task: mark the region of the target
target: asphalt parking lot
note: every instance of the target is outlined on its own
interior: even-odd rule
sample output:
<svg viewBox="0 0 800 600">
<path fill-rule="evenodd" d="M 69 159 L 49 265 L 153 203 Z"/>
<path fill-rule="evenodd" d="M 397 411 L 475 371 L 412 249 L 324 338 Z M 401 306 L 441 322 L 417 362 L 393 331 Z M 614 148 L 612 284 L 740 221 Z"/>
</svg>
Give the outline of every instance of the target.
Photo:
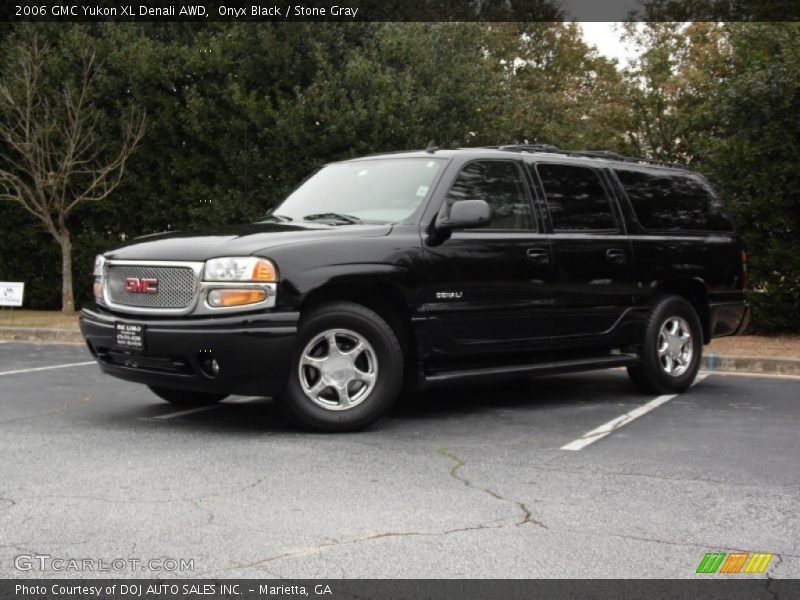
<svg viewBox="0 0 800 600">
<path fill-rule="evenodd" d="M 684 396 L 658 399 L 636 394 L 622 370 L 525 380 L 502 386 L 442 389 L 403 400 L 389 417 L 364 433 L 340 435 L 306 434 L 295 429 L 268 399 L 232 398 L 212 409 L 184 412 L 159 400 L 145 388 L 103 376 L 82 346 L 5 342 L 0 351 L 0 577 L 84 577 L 88 576 L 506 578 L 549 577 L 691 577 L 706 552 L 760 551 L 776 554 L 761 577 L 800 578 L 800 379 L 709 374 Z M 193 559 L 193 571 L 142 572 L 140 567 L 100 573 L 15 568 L 15 557 L 34 555 L 71 559 L 114 560 Z"/>
</svg>

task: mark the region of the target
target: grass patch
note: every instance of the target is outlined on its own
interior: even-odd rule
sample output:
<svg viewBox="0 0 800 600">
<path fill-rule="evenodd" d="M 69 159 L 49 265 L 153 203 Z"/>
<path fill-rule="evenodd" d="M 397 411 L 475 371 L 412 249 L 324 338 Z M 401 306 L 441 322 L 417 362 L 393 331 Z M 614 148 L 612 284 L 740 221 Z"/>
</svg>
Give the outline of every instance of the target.
<svg viewBox="0 0 800 600">
<path fill-rule="evenodd" d="M 710 345 L 704 348 L 705 353 L 713 352 L 722 355 L 731 356 L 766 357 L 800 359 L 800 335 L 795 335 L 753 336 L 746 335 L 740 336 L 719 338 L 712 341 Z"/>
<path fill-rule="evenodd" d="M 61 329 L 78 329 L 78 318 L 77 313 L 73 315 L 64 315 L 59 311 L 47 311 L 4 308 L 0 310 L 0 327 L 39 327 Z"/>
</svg>

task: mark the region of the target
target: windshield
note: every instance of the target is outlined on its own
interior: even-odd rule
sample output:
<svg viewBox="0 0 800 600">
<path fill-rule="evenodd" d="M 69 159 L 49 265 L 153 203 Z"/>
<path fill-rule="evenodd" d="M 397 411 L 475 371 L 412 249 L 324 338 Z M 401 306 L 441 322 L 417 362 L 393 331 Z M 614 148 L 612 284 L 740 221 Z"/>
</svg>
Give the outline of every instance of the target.
<svg viewBox="0 0 800 600">
<path fill-rule="evenodd" d="M 326 166 L 307 180 L 271 213 L 276 218 L 286 218 L 294 221 L 305 220 L 348 224 L 362 222 L 398 222 L 410 217 L 425 199 L 435 177 L 443 167 L 445 160 L 432 158 L 389 158 L 357 161 Z"/>
</svg>

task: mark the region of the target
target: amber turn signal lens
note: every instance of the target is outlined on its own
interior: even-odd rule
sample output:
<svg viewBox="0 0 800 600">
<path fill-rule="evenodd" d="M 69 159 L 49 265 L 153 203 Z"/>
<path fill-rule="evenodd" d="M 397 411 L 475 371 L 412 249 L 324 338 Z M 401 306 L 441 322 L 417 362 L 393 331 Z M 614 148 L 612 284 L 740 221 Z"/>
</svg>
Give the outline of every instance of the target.
<svg viewBox="0 0 800 600">
<path fill-rule="evenodd" d="M 259 259 L 256 263 L 253 269 L 252 276 L 252 281 L 269 282 L 273 282 L 277 280 L 277 274 L 274 265 L 268 260 Z"/>
<path fill-rule="evenodd" d="M 208 292 L 208 304 L 213 307 L 227 307 L 251 304 L 263 301 L 267 298 L 267 292 L 262 289 L 215 289 Z"/>
</svg>

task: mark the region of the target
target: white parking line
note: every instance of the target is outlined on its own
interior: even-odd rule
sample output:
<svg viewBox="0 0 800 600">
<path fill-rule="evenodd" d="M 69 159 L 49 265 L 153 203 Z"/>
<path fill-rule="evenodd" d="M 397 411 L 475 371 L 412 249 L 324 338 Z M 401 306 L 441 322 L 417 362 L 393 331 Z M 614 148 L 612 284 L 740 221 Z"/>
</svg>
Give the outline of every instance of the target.
<svg viewBox="0 0 800 600">
<path fill-rule="evenodd" d="M 561 450 L 565 450 L 578 451 L 591 444 L 601 439 L 638 418 L 671 400 L 680 394 L 672 394 L 670 395 L 663 395 L 588 432 L 579 438 L 561 447 Z M 693 386 L 707 377 L 709 374 L 700 374 L 694 381 Z"/>
<path fill-rule="evenodd" d="M 34 372 L 66 368 L 82 366 L 93 365 L 97 364 L 96 361 L 85 361 L 87 362 L 74 363 L 70 363 L 50 366 L 26 369 L 22 369 L 0 372 L 0 376 L 12 375 L 17 374 Z"/>
<path fill-rule="evenodd" d="M 249 397 L 237 398 L 224 402 L 207 406 L 203 406 L 174 412 L 156 416 L 151 418 L 160 420 L 169 419 L 219 408 L 227 404 L 241 404 L 251 402 L 260 399 L 261 397 L 251 396 Z"/>
</svg>

